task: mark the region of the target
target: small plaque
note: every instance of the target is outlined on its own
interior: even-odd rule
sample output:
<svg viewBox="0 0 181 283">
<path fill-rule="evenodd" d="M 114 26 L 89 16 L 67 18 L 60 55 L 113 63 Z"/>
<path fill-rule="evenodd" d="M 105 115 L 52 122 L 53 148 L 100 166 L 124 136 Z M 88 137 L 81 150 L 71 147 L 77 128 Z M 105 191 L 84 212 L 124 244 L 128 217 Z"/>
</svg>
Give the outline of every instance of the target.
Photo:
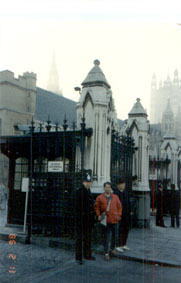
<svg viewBox="0 0 181 283">
<path fill-rule="evenodd" d="M 22 179 L 21 191 L 23 192 L 28 192 L 29 190 L 29 178 L 25 177 L 23 178 Z"/>
<path fill-rule="evenodd" d="M 49 161 L 48 164 L 48 172 L 63 172 L 63 161 Z"/>
</svg>

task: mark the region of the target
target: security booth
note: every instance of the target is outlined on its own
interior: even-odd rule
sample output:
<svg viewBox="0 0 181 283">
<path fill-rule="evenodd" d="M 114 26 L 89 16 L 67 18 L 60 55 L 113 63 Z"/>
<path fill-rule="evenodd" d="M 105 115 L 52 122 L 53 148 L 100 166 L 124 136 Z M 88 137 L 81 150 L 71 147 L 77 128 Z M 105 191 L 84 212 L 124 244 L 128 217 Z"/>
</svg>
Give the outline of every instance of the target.
<svg viewBox="0 0 181 283">
<path fill-rule="evenodd" d="M 73 233 L 74 215 L 72 200 L 74 190 L 80 184 L 83 172 L 83 163 L 76 164 L 76 148 L 79 148 L 82 162 L 84 158 L 84 145 L 86 137 L 92 136 L 92 128 L 87 129 L 83 118 L 80 129 L 76 129 L 75 124 L 69 129 L 65 118 L 62 130 L 56 125 L 53 129 L 49 120 L 45 129 L 40 125 L 38 132 L 35 128 L 33 121 L 31 125 L 29 133 L 21 136 L 8 136 L 2 137 L 0 142 L 1 152 L 9 158 L 9 176 L 8 185 L 9 189 L 8 212 L 8 223 L 24 225 L 25 204 L 26 192 L 23 191 L 22 182 L 27 177 L 29 181 L 28 192 L 28 199 L 27 220 L 29 231 L 36 234 L 41 233 L 54 236 Z"/>
</svg>

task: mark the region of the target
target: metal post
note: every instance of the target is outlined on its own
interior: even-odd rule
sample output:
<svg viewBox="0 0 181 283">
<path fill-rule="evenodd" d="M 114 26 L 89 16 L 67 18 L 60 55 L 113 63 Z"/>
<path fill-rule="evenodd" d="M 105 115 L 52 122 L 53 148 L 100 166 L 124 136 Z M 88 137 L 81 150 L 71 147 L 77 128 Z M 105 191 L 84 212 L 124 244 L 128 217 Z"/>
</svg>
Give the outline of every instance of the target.
<svg viewBox="0 0 181 283">
<path fill-rule="evenodd" d="M 63 140 L 63 173 L 65 173 L 65 134 L 68 127 L 67 123 L 66 114 L 65 114 L 63 127 L 64 131 Z"/>
<path fill-rule="evenodd" d="M 33 162 L 33 135 L 35 127 L 34 128 L 34 123 L 33 118 L 31 123 L 30 130 L 31 135 L 30 140 L 30 158 L 29 175 L 30 173 L 29 180 L 29 188 L 28 197 L 29 201 L 28 206 L 29 213 L 28 233 L 26 240 L 26 244 L 30 244 L 31 243 L 32 227 L 32 180 Z"/>
<path fill-rule="evenodd" d="M 80 125 L 81 125 L 81 168 L 82 176 L 83 178 L 84 163 L 84 158 L 85 142 L 85 138 L 84 134 L 85 130 L 85 124 L 86 126 L 85 121 L 85 116 L 83 112 L 82 122 Z"/>
</svg>

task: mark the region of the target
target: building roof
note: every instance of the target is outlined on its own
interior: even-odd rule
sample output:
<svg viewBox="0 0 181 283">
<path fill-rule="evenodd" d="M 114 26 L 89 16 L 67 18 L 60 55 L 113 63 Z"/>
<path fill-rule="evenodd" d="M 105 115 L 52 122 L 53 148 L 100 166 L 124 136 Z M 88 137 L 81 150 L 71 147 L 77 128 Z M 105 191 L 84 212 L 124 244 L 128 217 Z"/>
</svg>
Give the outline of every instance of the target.
<svg viewBox="0 0 181 283">
<path fill-rule="evenodd" d="M 157 133 L 161 134 L 161 124 L 159 123 L 155 124 L 150 124 L 150 133 L 153 134 L 151 133 L 156 133 L 159 134 Z"/>
<path fill-rule="evenodd" d="M 145 115 L 147 116 L 147 114 L 140 101 L 140 98 L 137 98 L 136 102 L 131 110 L 128 115 L 130 116 L 134 115 L 133 116 L 137 115 L 141 115 L 142 117 L 142 115 L 146 116 Z"/>
<path fill-rule="evenodd" d="M 66 114 L 67 121 L 68 119 L 68 124 L 70 124 L 74 121 L 76 121 L 76 102 L 72 100 L 68 99 L 64 97 L 38 87 L 37 86 L 36 106 L 35 115 L 35 119 L 41 121 L 48 121 L 48 116 L 52 123 L 58 123 L 62 126 L 63 122 Z"/>
<path fill-rule="evenodd" d="M 99 66 L 100 65 L 100 61 L 99 60 L 95 60 L 94 62 L 94 66 L 90 71 L 85 79 L 82 83 L 83 88 L 84 87 L 89 86 L 99 85 L 102 84 L 109 88 L 110 88 L 110 86 L 102 70 Z"/>
</svg>

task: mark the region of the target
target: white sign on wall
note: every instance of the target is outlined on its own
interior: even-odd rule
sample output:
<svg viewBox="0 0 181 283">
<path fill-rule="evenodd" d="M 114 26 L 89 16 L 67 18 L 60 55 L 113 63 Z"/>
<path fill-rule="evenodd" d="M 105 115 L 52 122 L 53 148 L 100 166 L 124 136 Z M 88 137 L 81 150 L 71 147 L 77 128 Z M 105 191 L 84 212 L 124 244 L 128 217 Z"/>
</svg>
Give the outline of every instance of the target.
<svg viewBox="0 0 181 283">
<path fill-rule="evenodd" d="M 63 172 L 63 161 L 49 161 L 48 164 L 48 172 Z"/>
<path fill-rule="evenodd" d="M 21 191 L 24 192 L 28 192 L 29 190 L 29 178 L 28 177 L 24 177 L 23 179 L 22 177 Z"/>
</svg>

